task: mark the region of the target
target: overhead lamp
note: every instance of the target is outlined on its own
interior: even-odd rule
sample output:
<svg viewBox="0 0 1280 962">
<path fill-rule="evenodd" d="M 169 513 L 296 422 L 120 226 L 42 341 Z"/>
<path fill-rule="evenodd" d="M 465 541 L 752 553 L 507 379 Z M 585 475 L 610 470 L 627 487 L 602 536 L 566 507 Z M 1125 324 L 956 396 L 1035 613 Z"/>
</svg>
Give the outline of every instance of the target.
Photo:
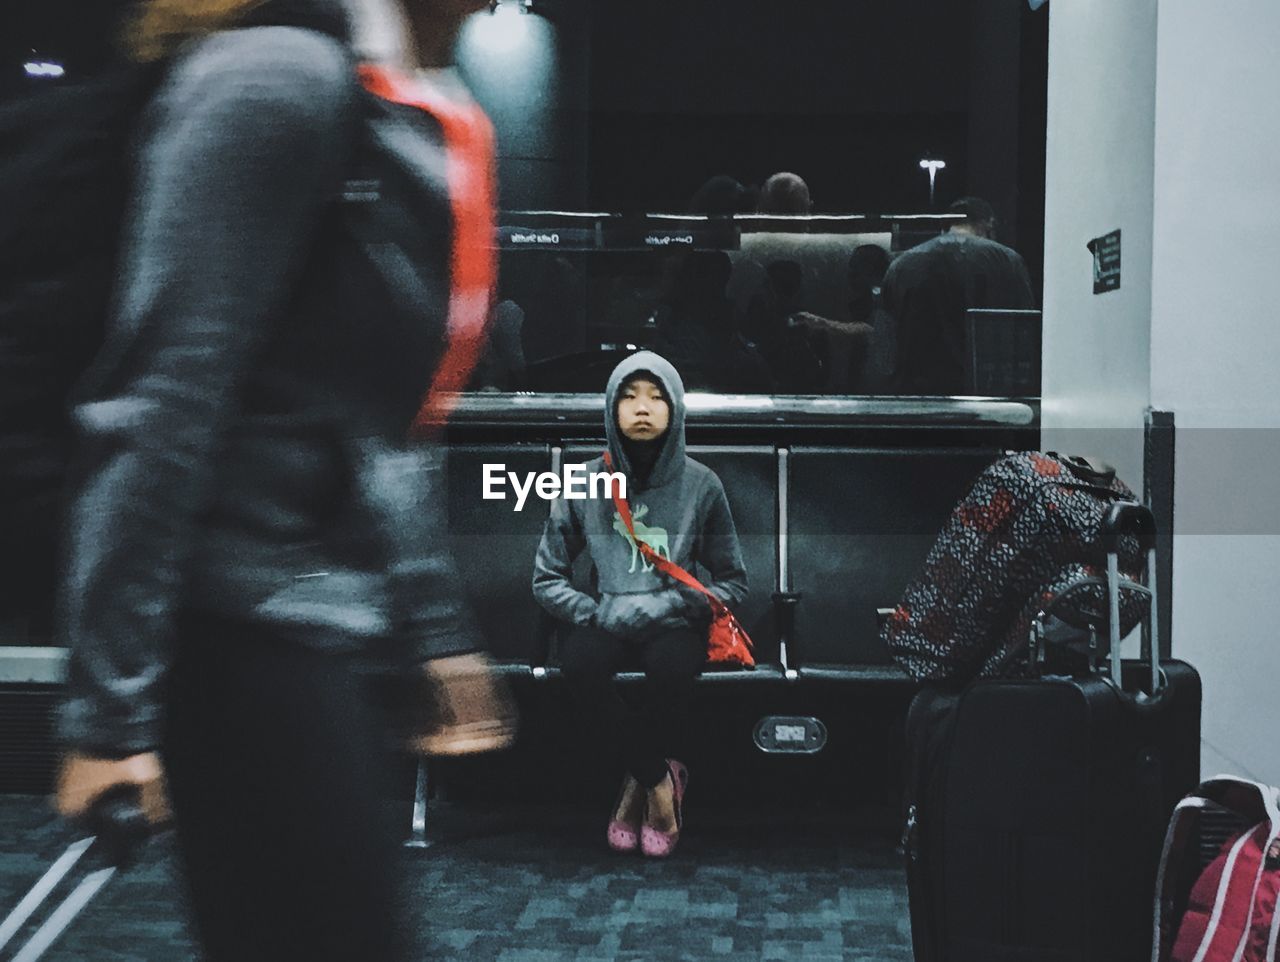
<svg viewBox="0 0 1280 962">
<path fill-rule="evenodd" d="M 521 16 L 530 12 L 530 3 L 524 0 L 490 0 L 489 8 L 491 16 L 479 15 L 469 21 L 467 34 L 462 43 L 474 46 L 488 55 L 507 57 L 529 44 L 531 33 L 535 27 L 537 18 Z"/>
<path fill-rule="evenodd" d="M 37 78 L 61 78 L 66 72 L 62 65 L 54 62 L 33 60 L 24 63 L 24 71 L 28 77 Z"/>
<path fill-rule="evenodd" d="M 943 169 L 947 166 L 945 160 L 926 158 L 920 160 L 919 164 L 920 168 L 927 170 L 929 176 L 930 198 L 930 207 L 933 207 L 937 171 Z"/>
</svg>

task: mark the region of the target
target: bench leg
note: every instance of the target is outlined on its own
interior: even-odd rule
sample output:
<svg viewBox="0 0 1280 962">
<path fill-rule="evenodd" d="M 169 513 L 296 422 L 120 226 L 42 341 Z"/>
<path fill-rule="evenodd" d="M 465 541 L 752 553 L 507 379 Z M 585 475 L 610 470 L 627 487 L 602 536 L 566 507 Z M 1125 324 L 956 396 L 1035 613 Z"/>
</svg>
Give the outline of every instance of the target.
<svg viewBox="0 0 1280 962">
<path fill-rule="evenodd" d="M 406 848 L 425 849 L 432 843 L 426 839 L 427 804 L 429 781 L 428 763 L 426 757 L 419 757 L 417 767 L 415 794 L 410 837 L 404 842 Z"/>
</svg>

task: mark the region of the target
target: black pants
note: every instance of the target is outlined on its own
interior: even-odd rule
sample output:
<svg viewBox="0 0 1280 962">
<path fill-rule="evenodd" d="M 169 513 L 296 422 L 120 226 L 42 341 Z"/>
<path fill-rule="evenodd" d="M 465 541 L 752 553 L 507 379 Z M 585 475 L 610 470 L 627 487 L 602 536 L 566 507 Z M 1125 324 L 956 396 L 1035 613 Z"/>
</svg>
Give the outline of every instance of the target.
<svg viewBox="0 0 1280 962">
<path fill-rule="evenodd" d="M 307 650 L 281 642 L 260 629 L 207 621 L 187 621 L 170 678 L 164 758 L 198 933 L 208 959 L 229 962 L 260 960 L 399 960 L 407 957 L 406 933 L 401 924 L 399 835 L 386 805 L 391 786 L 386 730 L 355 657 Z"/>
<path fill-rule="evenodd" d="M 561 667 L 569 689 L 588 721 L 587 730 L 605 739 L 639 783 L 649 789 L 657 785 L 666 774 L 665 758 L 670 756 L 681 731 L 687 728 L 690 704 L 695 683 L 706 657 L 705 629 L 686 628 L 669 630 L 643 639 L 629 639 L 590 627 L 573 628 L 561 648 Z M 633 708 L 622 697 L 613 680 L 612 674 L 638 658 L 645 672 L 646 681 L 640 708 Z"/>
</svg>

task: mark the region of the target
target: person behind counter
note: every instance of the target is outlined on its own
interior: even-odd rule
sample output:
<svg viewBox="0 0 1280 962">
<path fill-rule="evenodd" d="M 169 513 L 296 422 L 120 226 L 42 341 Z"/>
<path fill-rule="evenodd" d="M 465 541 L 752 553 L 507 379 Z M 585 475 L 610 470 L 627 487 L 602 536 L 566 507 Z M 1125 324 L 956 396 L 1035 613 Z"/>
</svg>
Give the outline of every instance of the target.
<svg viewBox="0 0 1280 962">
<path fill-rule="evenodd" d="M 1032 309 L 1036 304 L 1026 264 L 1020 254 L 995 240 L 996 218 L 991 204 L 979 198 L 963 198 L 950 205 L 949 212 L 966 215 L 964 221 L 953 225 L 948 231 L 898 256 L 884 276 L 883 299 L 895 323 L 896 354 L 894 391 L 903 394 L 962 394 L 965 389 L 965 310 L 972 308 Z"/>
</svg>

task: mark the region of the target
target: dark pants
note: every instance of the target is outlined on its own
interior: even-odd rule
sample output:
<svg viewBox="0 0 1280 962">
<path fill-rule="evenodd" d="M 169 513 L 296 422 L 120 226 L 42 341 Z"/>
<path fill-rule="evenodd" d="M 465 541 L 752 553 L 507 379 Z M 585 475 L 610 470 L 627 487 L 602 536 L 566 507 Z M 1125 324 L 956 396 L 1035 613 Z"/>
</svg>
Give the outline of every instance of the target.
<svg viewBox="0 0 1280 962">
<path fill-rule="evenodd" d="M 352 656 L 316 652 L 285 644 L 260 629 L 206 621 L 194 626 L 184 626 L 171 676 L 164 758 L 197 930 L 208 960 L 246 962 L 253 960 L 396 960 L 408 957 L 400 910 L 399 837 L 385 802 L 391 795 L 390 758 L 381 716 L 370 698 L 366 679 Z"/>
<path fill-rule="evenodd" d="M 591 627 L 577 627 L 569 633 L 561 648 L 561 665 L 566 682 L 579 707 L 588 720 L 587 729 L 604 737 L 642 787 L 653 788 L 667 773 L 665 761 L 688 723 L 689 709 L 695 683 L 706 657 L 705 629 L 686 628 L 669 630 L 641 639 L 629 639 Z M 640 707 L 635 709 L 623 699 L 613 680 L 613 674 L 638 659 L 647 677 Z"/>
</svg>

